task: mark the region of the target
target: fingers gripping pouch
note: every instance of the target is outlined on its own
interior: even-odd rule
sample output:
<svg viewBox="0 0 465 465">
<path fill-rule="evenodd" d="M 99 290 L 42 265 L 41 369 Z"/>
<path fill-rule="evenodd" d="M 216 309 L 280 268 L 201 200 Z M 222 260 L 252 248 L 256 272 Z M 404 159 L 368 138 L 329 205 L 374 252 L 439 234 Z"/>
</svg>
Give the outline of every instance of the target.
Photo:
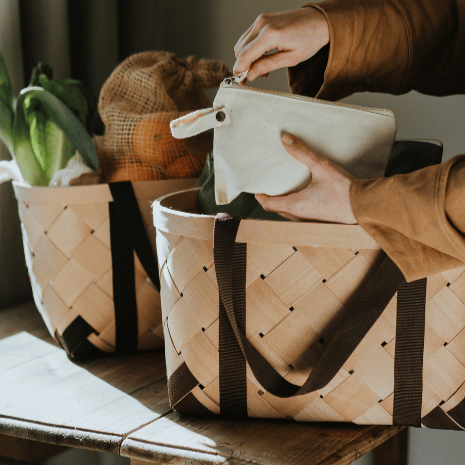
<svg viewBox="0 0 465 465">
<path fill-rule="evenodd" d="M 240 79 L 232 77 L 223 81 L 210 110 L 197 112 L 171 122 L 172 135 L 176 138 L 183 139 L 214 128 L 213 148 L 215 179 L 215 197 L 218 205 L 229 204 L 243 192 L 253 194 L 282 195 L 295 192 L 307 186 L 311 178 L 311 172 L 307 167 L 287 153 L 281 143 L 282 133 L 289 132 L 298 137 L 320 154 L 330 159 L 360 178 L 380 177 L 384 174 L 396 133 L 396 119 L 391 111 L 327 102 L 300 96 L 260 90 L 237 84 Z"/>
</svg>

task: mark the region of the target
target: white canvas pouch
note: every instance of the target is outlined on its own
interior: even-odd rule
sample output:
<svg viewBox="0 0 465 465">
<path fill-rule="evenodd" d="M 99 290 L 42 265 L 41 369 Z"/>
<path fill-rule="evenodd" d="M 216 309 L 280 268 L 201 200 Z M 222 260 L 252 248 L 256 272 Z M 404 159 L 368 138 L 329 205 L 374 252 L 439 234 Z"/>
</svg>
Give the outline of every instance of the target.
<svg viewBox="0 0 465 465">
<path fill-rule="evenodd" d="M 197 111 L 171 122 L 171 130 L 174 138 L 186 138 L 214 128 L 214 146 L 215 196 L 218 205 L 229 204 L 242 192 L 266 194 L 272 196 L 292 193 L 307 186 L 311 178 L 310 170 L 286 152 L 281 142 L 282 133 L 289 133 L 298 137 L 318 153 L 330 159 L 360 178 L 370 178 L 383 176 L 396 133 L 396 123 L 394 115 L 391 111 L 340 104 L 295 95 L 272 92 L 239 85 L 235 77 L 223 80 L 213 103 L 213 108 Z"/>
</svg>

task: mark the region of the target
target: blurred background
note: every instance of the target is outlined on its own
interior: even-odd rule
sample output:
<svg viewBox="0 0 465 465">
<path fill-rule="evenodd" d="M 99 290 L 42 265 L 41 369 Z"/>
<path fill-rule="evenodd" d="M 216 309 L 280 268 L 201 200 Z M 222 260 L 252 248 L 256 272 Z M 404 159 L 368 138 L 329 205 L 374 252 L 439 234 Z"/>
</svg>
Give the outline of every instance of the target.
<svg viewBox="0 0 465 465">
<path fill-rule="evenodd" d="M 28 83 L 32 69 L 40 60 L 51 63 L 57 79 L 72 77 L 80 80 L 97 97 L 103 83 L 118 63 L 131 54 L 147 50 L 164 50 L 175 52 L 180 59 L 191 55 L 223 61 L 232 69 L 235 60 L 233 48 L 237 40 L 260 13 L 281 11 L 300 7 L 303 0 L 221 0 L 92 0 L 0 0 L 0 49 L 5 58 L 16 93 Z M 391 109 L 396 115 L 398 126 L 398 138 L 438 139 L 444 143 L 446 160 L 465 151 L 464 125 L 465 121 L 465 96 L 455 96 L 443 98 L 431 97 L 412 92 L 401 97 L 379 94 L 356 94 L 344 100 L 354 104 Z M 16 204 L 11 185 L 0 185 L 0 308 L 32 299 L 24 259 Z M 461 433 L 410 429 L 408 465 L 420 465 L 440 463 L 444 465 L 463 463 L 465 444 Z M 286 70 L 279 70 L 265 79 L 258 79 L 253 86 L 288 92 Z M 126 463 L 125 459 L 107 457 L 100 459 L 83 452 L 76 456 L 74 463 Z M 9 159 L 8 151 L 2 146 L 0 152 L 0 159 Z M 369 454 L 358 461 L 359 465 L 372 463 Z M 209 95 L 212 99 L 216 91 L 212 90 Z"/>
</svg>

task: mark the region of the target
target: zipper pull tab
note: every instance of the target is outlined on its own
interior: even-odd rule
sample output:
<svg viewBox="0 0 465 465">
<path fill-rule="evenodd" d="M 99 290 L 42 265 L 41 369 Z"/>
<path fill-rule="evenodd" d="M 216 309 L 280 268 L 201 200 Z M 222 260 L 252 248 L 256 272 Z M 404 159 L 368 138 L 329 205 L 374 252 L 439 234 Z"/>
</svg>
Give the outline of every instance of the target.
<svg viewBox="0 0 465 465">
<path fill-rule="evenodd" d="M 233 84 L 238 84 L 242 82 L 247 78 L 247 74 L 249 70 L 247 68 L 247 70 L 237 75 L 235 75 L 225 79 L 224 80 L 223 82 L 228 85 Z"/>
</svg>

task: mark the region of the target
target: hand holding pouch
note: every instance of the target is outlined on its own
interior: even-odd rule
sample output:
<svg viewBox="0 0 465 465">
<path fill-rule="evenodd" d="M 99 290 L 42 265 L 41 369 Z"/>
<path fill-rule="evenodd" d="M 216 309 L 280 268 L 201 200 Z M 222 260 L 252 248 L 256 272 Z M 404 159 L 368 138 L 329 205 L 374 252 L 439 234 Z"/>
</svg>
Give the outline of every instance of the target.
<svg viewBox="0 0 465 465">
<path fill-rule="evenodd" d="M 360 178 L 370 178 L 383 176 L 396 133 L 396 121 L 392 111 L 360 107 L 328 102 L 295 95 L 271 92 L 238 85 L 233 78 L 226 78 L 221 85 L 211 109 L 197 111 L 171 122 L 171 130 L 174 137 L 179 138 L 189 137 L 214 128 L 214 144 L 215 196 L 218 205 L 229 204 L 242 192 L 266 194 L 272 196 L 292 193 L 307 186 L 311 178 L 311 172 L 307 167 L 287 153 L 281 142 L 282 133 L 289 133 L 297 136 L 318 153 L 330 159 Z"/>
</svg>

